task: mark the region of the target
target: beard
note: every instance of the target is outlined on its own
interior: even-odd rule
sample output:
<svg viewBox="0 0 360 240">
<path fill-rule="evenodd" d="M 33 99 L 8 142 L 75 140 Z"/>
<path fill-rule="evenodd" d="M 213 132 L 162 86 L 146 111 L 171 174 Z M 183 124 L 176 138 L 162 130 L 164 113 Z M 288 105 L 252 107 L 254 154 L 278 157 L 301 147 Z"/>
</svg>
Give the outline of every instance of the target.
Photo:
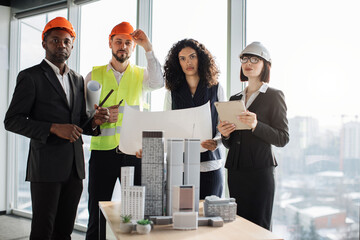
<svg viewBox="0 0 360 240">
<path fill-rule="evenodd" d="M 117 53 L 116 54 L 113 50 L 112 53 L 112 54 L 117 61 L 121 63 L 123 63 L 129 59 L 130 58 L 129 54 L 121 54 L 121 57 L 118 56 Z"/>
<path fill-rule="evenodd" d="M 65 63 L 68 59 L 70 56 L 70 54 L 63 52 L 52 52 L 48 51 L 47 54 L 48 57 L 51 62 L 58 63 Z"/>
<path fill-rule="evenodd" d="M 67 55 L 56 55 L 58 54 L 54 55 L 53 59 L 57 62 L 59 63 L 63 63 L 67 61 L 70 56 L 71 55 L 65 54 Z"/>
</svg>

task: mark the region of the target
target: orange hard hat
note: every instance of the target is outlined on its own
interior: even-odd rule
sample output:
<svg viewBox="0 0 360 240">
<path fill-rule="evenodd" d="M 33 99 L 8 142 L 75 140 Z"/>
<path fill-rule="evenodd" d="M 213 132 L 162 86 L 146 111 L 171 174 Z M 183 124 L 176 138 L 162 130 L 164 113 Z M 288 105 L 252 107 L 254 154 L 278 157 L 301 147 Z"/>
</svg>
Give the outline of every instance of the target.
<svg viewBox="0 0 360 240">
<path fill-rule="evenodd" d="M 44 34 L 49 30 L 55 28 L 61 28 L 68 32 L 73 38 L 73 42 L 75 40 L 76 36 L 76 34 L 71 23 L 65 18 L 61 17 L 56 17 L 47 23 L 42 33 L 42 40 L 44 40 Z"/>
<path fill-rule="evenodd" d="M 119 34 L 125 35 L 126 38 L 132 40 L 131 33 L 135 31 L 134 30 L 130 23 L 126 22 L 121 22 L 121 23 L 115 26 L 112 30 L 109 36 L 109 40 L 110 40 L 112 36 Z"/>
</svg>

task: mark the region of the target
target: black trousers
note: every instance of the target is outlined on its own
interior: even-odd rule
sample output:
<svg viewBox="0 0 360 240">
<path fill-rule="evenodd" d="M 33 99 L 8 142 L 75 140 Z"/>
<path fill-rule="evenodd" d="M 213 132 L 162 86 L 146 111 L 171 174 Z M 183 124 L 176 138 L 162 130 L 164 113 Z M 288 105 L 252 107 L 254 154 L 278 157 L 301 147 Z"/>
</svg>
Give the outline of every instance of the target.
<svg viewBox="0 0 360 240">
<path fill-rule="evenodd" d="M 206 196 L 216 195 L 216 196 L 220 197 L 222 196 L 223 188 L 223 182 L 221 168 L 213 171 L 203 172 L 200 173 L 200 199 L 205 199 Z"/>
<path fill-rule="evenodd" d="M 86 240 L 99 240 L 97 239 L 105 240 L 105 229 L 106 223 L 103 215 L 100 220 L 101 235 L 100 237 L 99 224 L 99 210 L 98 201 L 111 201 L 113 190 L 117 179 L 121 180 L 121 167 L 126 166 L 135 166 L 134 179 L 134 185 L 141 185 L 141 160 L 132 155 L 128 155 L 121 153 L 117 153 L 115 149 L 106 151 L 92 150 L 89 162 L 89 183 L 88 185 L 89 199 L 88 203 L 89 217 L 88 227 L 86 235 Z"/>
<path fill-rule="evenodd" d="M 50 239 L 59 240 L 64 240 L 71 239 L 71 234 L 73 230 L 78 206 L 83 188 L 82 181 L 78 176 L 76 172 L 75 166 L 73 166 L 72 171 L 68 180 L 64 182 L 31 182 L 30 187 L 31 191 L 32 207 L 33 216 L 31 226 L 30 240 L 46 240 Z"/>
<path fill-rule="evenodd" d="M 230 197 L 235 198 L 237 205 L 237 215 L 238 215 L 258 225 L 270 230 L 275 187 L 274 172 L 274 167 L 269 167 L 271 168 L 258 169 L 246 171 L 242 170 L 241 171 L 228 169 L 228 182 Z"/>
</svg>

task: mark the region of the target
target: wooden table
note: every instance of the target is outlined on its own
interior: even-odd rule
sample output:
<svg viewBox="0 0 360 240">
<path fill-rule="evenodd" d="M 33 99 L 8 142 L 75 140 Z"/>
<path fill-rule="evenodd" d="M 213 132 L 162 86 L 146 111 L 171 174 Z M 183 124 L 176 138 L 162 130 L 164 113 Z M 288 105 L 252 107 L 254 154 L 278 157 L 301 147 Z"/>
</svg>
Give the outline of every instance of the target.
<svg viewBox="0 0 360 240">
<path fill-rule="evenodd" d="M 119 228 L 121 217 L 120 219 L 121 211 L 120 202 L 115 202 L 106 201 L 102 202 L 99 202 L 99 207 L 107 222 L 116 240 L 130 239 L 165 240 L 176 240 L 181 239 L 202 240 L 204 239 L 209 240 L 232 239 L 241 239 L 252 240 L 256 239 L 279 240 L 281 239 L 271 232 L 241 217 L 237 216 L 236 221 L 225 223 L 223 227 L 217 227 L 201 226 L 196 230 L 176 230 L 172 228 L 172 225 L 154 225 L 154 229 L 149 234 L 141 235 L 133 231 L 131 234 L 126 234 L 120 233 Z"/>
</svg>

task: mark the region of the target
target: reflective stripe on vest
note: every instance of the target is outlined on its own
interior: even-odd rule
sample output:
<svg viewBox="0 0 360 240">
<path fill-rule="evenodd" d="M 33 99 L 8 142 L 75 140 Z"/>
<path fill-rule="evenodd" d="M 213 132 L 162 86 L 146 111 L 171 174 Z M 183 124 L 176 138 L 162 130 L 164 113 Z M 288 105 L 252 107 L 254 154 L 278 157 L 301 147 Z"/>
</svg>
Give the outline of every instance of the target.
<svg viewBox="0 0 360 240">
<path fill-rule="evenodd" d="M 140 106 L 138 105 L 134 105 L 132 106 L 128 106 L 134 109 L 139 111 L 140 110 Z M 119 108 L 119 113 L 123 113 L 124 111 L 124 107 L 126 106 L 119 106 L 118 110 Z"/>
<path fill-rule="evenodd" d="M 108 128 L 106 129 L 102 129 L 101 131 L 101 135 L 99 136 L 110 136 L 115 135 L 115 128 Z M 121 126 L 117 126 L 116 129 L 116 133 L 120 134 Z"/>
<path fill-rule="evenodd" d="M 117 82 L 111 68 L 107 70 L 107 65 L 92 68 L 91 79 L 100 83 L 102 87 L 100 99 L 100 103 L 112 88 L 114 91 L 102 107 L 108 107 L 116 105 L 123 99 L 123 103 L 119 107 L 119 112 L 118 121 L 115 123 L 105 123 L 100 126 L 101 134 L 98 136 L 93 136 L 91 140 L 90 150 L 110 150 L 115 148 L 119 145 L 120 137 L 120 131 L 122 123 L 125 102 L 132 107 L 139 109 L 142 102 L 142 86 L 144 69 L 137 66 L 129 64 L 123 75 L 119 84 Z"/>
</svg>

